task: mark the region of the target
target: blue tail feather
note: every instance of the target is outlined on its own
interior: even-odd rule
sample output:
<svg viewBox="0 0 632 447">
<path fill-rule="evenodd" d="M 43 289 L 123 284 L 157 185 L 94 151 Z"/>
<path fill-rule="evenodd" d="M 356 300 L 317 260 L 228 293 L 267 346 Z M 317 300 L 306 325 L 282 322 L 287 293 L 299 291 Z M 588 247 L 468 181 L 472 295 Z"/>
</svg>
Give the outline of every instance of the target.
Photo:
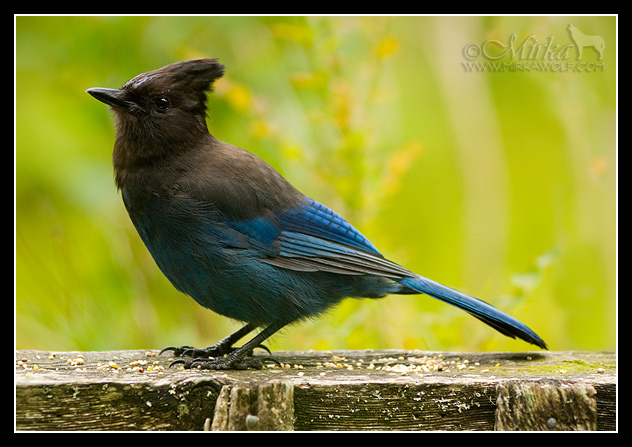
<svg viewBox="0 0 632 447">
<path fill-rule="evenodd" d="M 507 336 L 513 338 L 517 337 L 527 342 L 534 344 L 543 349 L 548 349 L 546 344 L 538 335 L 525 325 L 519 321 L 495 308 L 482 300 L 466 295 L 429 279 L 419 276 L 397 279 L 396 281 L 409 288 L 417 292 L 429 295 L 435 298 L 459 308 L 465 311 Z"/>
</svg>

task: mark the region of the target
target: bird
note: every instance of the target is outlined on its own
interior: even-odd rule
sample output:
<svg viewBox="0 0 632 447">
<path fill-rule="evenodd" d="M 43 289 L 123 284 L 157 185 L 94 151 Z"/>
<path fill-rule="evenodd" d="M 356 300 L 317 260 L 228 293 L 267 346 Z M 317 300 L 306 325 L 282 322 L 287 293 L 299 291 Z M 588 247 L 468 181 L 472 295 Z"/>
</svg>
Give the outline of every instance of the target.
<svg viewBox="0 0 632 447">
<path fill-rule="evenodd" d="M 172 351 L 178 359 L 172 361 L 185 369 L 195 368 L 211 370 L 260 369 L 268 358 L 252 354 L 255 348 L 269 349 L 262 343 L 283 327 L 320 315 L 346 298 L 380 298 L 390 295 L 427 295 L 463 310 L 508 337 L 520 339 L 546 350 L 547 344 L 526 325 L 487 303 L 415 273 L 389 260 L 359 231 L 333 210 L 302 193 L 265 161 L 249 151 L 217 139 L 209 132 L 207 124 L 207 100 L 215 81 L 225 74 L 225 66 L 215 57 L 177 62 L 137 75 L 118 89 L 96 87 L 85 90 L 93 97 L 109 106 L 114 116 L 115 139 L 112 157 L 115 181 L 132 223 L 159 268 L 177 290 L 191 297 L 202 306 L 244 325 L 239 329 L 210 347 L 170 346 L 160 352 Z M 253 331 L 254 336 L 240 346 L 234 345 Z"/>
</svg>

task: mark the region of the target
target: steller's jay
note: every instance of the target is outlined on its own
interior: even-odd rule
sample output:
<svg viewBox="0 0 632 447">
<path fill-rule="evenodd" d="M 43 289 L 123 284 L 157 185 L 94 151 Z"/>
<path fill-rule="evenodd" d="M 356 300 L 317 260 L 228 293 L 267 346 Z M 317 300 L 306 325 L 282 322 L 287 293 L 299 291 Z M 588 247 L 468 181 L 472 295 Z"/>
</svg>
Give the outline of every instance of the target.
<svg viewBox="0 0 632 447">
<path fill-rule="evenodd" d="M 332 210 L 301 193 L 264 161 L 243 149 L 218 140 L 209 133 L 206 122 L 206 92 L 211 90 L 213 82 L 224 74 L 224 66 L 215 59 L 201 59 L 175 63 L 134 77 L 120 89 L 92 88 L 86 92 L 113 108 L 116 134 L 113 156 L 116 183 L 133 224 L 159 267 L 176 289 L 194 298 L 199 304 L 220 314 L 247 323 L 240 329 L 209 348 L 169 347 L 178 356 L 192 356 L 193 360 L 175 360 L 186 368 L 219 369 L 261 368 L 261 361 L 252 356 L 252 350 L 285 325 L 320 314 L 346 297 L 379 298 L 389 294 L 426 294 L 462 309 L 507 336 L 520 338 L 546 350 L 546 343 L 527 326 L 486 303 L 416 274 L 388 260 L 357 230 Z M 264 328 L 242 347 L 232 347 L 238 340 L 258 328 Z"/>
</svg>

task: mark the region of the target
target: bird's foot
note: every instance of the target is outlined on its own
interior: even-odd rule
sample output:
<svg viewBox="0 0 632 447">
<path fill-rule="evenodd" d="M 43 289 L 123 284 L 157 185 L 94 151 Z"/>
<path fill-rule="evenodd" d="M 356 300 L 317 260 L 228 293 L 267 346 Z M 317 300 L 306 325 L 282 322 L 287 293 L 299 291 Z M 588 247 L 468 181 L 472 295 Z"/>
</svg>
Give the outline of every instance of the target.
<svg viewBox="0 0 632 447">
<path fill-rule="evenodd" d="M 223 357 L 215 358 L 197 358 L 190 360 L 179 359 L 172 362 L 169 366 L 180 365 L 185 369 L 218 370 L 235 370 L 256 369 L 262 369 L 266 360 L 271 361 L 280 366 L 282 365 L 275 359 L 271 357 L 255 358 L 251 357 L 245 358 L 241 358 L 237 356 L 228 355 Z"/>
<path fill-rule="evenodd" d="M 192 357 L 196 358 L 201 357 L 219 357 L 228 354 L 234 350 L 235 348 L 228 346 L 218 344 L 218 345 L 211 346 L 204 348 L 197 348 L 185 345 L 178 347 L 167 347 L 162 349 L 159 354 L 160 355 L 168 351 L 172 351 L 175 356 L 180 357 Z"/>
<path fill-rule="evenodd" d="M 160 354 L 171 350 L 177 357 L 193 357 L 193 360 L 183 359 L 178 359 L 172 362 L 170 366 L 175 365 L 180 365 L 185 369 L 200 369 L 217 370 L 246 369 L 250 368 L 259 369 L 263 368 L 263 361 L 271 361 L 281 366 L 279 361 L 271 357 L 253 357 L 253 349 L 260 348 L 271 354 L 270 350 L 261 343 L 284 325 L 278 322 L 267 327 L 244 345 L 236 348 L 231 345 L 253 330 L 253 326 L 248 324 L 229 336 L 219 341 L 216 345 L 201 349 L 185 346 L 164 348 Z"/>
<path fill-rule="evenodd" d="M 207 358 L 216 358 L 225 356 L 239 349 L 238 347 L 233 347 L 219 342 L 218 344 L 204 348 L 195 348 L 190 346 L 170 347 L 165 348 L 160 351 L 159 355 L 167 351 L 172 351 L 176 357 L 182 357 Z M 259 345 L 256 347 L 263 349 L 269 353 L 272 352 L 264 345 Z M 247 353 L 247 356 L 253 356 L 253 350 Z"/>
<path fill-rule="evenodd" d="M 178 359 L 173 361 L 169 366 L 180 365 L 185 369 L 227 370 L 236 369 L 242 370 L 251 368 L 254 369 L 261 369 L 265 360 L 271 361 L 280 366 L 282 365 L 272 357 L 253 358 L 253 349 L 241 352 L 241 348 L 229 346 L 227 343 L 221 343 L 205 348 L 195 348 L 190 346 L 168 347 L 160 351 L 161 354 L 167 351 L 172 351 L 176 357 L 193 357 L 193 360 Z M 258 345 L 257 347 L 271 353 L 269 349 L 264 345 Z"/>
</svg>

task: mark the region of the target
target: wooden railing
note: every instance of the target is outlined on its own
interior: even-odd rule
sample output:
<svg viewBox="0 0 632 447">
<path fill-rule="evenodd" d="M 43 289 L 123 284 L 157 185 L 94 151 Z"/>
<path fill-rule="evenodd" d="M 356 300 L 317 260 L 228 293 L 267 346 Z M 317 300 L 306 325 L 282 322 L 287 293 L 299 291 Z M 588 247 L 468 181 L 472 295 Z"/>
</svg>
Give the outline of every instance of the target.
<svg viewBox="0 0 632 447">
<path fill-rule="evenodd" d="M 228 371 L 183 370 L 178 367 L 169 368 L 169 355 L 157 356 L 157 351 L 70 352 L 16 351 L 15 387 L 16 399 L 15 430 L 255 430 L 259 431 L 278 430 L 322 431 L 337 430 L 595 430 L 616 431 L 616 355 L 612 352 L 519 352 L 449 353 L 390 351 L 273 352 L 284 367 L 266 367 L 262 370 Z"/>
</svg>

